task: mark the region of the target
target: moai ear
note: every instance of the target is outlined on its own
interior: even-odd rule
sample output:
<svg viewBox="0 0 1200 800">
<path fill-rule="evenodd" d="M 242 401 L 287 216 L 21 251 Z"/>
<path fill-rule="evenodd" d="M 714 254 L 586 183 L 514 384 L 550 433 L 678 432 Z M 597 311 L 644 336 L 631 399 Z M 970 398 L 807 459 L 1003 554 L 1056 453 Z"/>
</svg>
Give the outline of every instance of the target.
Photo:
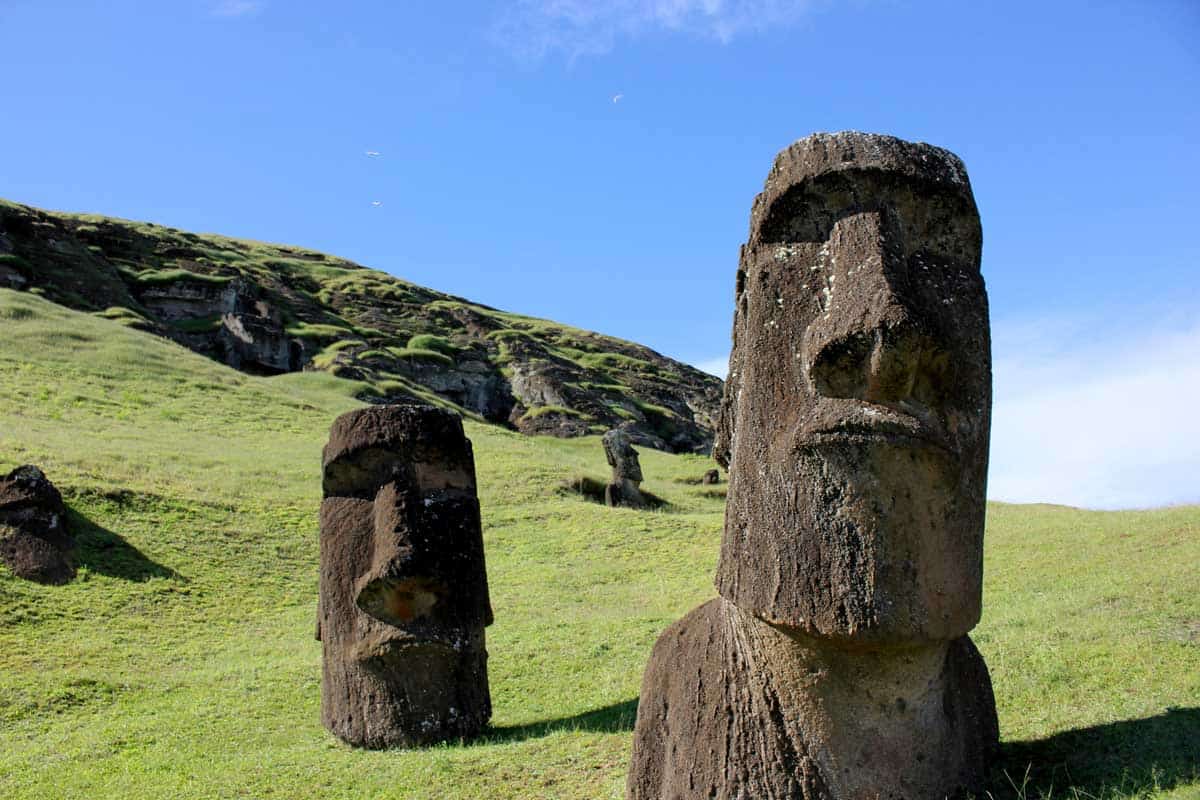
<svg viewBox="0 0 1200 800">
<path fill-rule="evenodd" d="M 745 266 L 747 255 L 746 245 L 742 245 L 741 249 L 735 289 L 735 307 L 732 337 L 732 345 L 729 362 L 715 435 L 712 456 L 724 469 L 729 469 L 730 458 L 735 434 L 735 426 L 737 399 L 741 386 L 740 352 L 738 347 L 739 339 L 739 331 L 745 310 L 746 275 Z"/>
</svg>

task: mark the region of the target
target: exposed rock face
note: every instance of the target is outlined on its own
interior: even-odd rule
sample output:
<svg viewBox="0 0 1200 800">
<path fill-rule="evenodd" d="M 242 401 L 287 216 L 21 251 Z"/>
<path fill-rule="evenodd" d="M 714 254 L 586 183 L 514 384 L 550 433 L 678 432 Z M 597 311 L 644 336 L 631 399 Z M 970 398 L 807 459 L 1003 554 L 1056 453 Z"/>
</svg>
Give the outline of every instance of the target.
<svg viewBox="0 0 1200 800">
<path fill-rule="evenodd" d="M 210 279 L 200 280 L 197 272 L 197 279 L 183 278 L 138 289 L 137 297 L 156 319 L 167 324 L 169 335 L 181 343 L 219 359 L 236 369 L 257 374 L 278 374 L 301 369 L 304 351 L 301 341 L 287 336 L 281 315 L 266 302 L 258 298 L 253 286 L 241 278 L 225 281 Z M 211 330 L 192 330 L 192 324 L 213 320 Z"/>
<path fill-rule="evenodd" d="M 986 294 L 979 270 L 982 231 L 963 163 L 949 151 L 883 136 L 842 132 L 810 136 L 781 151 L 754 208 L 737 276 L 733 349 L 714 455 L 729 471 L 728 507 L 716 584 L 721 597 L 691 613 L 659 638 L 642 686 L 628 791 L 631 798 L 939 798 L 979 787 L 999 737 L 987 668 L 966 634 L 980 617 L 983 522 L 990 402 L 990 351 Z"/>
<path fill-rule="evenodd" d="M 323 457 L 320 590 L 317 633 L 323 644 L 322 721 L 331 732 L 351 744 L 371 748 L 419 746 L 479 734 L 491 716 L 484 629 L 493 621 L 488 592 L 472 450 L 456 413 L 427 406 L 390 404 L 349 412 L 335 420 Z"/>
<path fill-rule="evenodd" d="M 66 513 L 61 494 L 37 466 L 26 465 L 17 468 L 0 480 L 0 557 L 18 577 L 42 583 L 59 584 L 69 582 L 75 575 L 72 555 L 75 545 L 66 523 Z"/>
<path fill-rule="evenodd" d="M 409 372 L 421 384 L 465 409 L 472 411 L 491 421 L 507 420 L 512 412 L 514 401 L 508 381 L 502 373 L 486 360 L 465 358 L 452 365 L 431 364 L 413 365 Z"/>
<path fill-rule="evenodd" d="M 640 487 L 643 477 L 637 452 L 633 447 L 628 435 L 622 428 L 607 431 L 602 438 L 606 459 L 612 470 L 611 479 L 605 490 L 605 501 L 609 507 L 620 507 L 643 508 L 646 504 L 645 499 L 640 491 Z"/>
</svg>

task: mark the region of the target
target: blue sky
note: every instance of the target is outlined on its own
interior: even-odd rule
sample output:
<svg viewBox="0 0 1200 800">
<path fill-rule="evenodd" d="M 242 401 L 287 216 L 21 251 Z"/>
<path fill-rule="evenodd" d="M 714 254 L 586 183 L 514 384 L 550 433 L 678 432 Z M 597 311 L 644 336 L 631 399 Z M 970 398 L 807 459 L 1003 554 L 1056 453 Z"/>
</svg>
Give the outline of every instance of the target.
<svg viewBox="0 0 1200 800">
<path fill-rule="evenodd" d="M 944 145 L 965 159 L 981 209 L 995 340 L 996 400 L 991 496 L 1113 507 L 1200 500 L 1200 235 L 1200 8 L 1193 0 L 1085 3 L 724 0 L 533 0 L 445 3 L 255 0 L 0 0 L 2 89 L 0 196 L 43 207 L 102 213 L 322 249 L 473 300 L 621 336 L 718 372 L 728 349 L 737 248 L 746 235 L 749 207 L 777 150 L 812 131 L 856 128 Z"/>
</svg>

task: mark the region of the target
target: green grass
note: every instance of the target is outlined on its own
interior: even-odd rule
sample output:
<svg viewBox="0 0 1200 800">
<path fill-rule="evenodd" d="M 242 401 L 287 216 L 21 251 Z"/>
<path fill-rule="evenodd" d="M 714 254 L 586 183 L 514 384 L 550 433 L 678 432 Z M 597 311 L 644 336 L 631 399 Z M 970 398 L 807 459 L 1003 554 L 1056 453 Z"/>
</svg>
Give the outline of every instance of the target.
<svg viewBox="0 0 1200 800">
<path fill-rule="evenodd" d="M 140 286 L 156 286 L 174 283 L 182 280 L 213 285 L 224 285 L 230 282 L 233 278 L 226 276 L 198 273 L 180 268 L 149 270 L 138 273 L 134 279 Z"/>
<path fill-rule="evenodd" d="M 22 258 L 14 254 L 9 254 L 0 254 L 0 265 L 6 265 L 11 267 L 20 271 L 26 271 L 31 269 L 30 265 Z"/>
<path fill-rule="evenodd" d="M 171 327 L 181 332 L 188 333 L 197 333 L 208 332 L 219 329 L 222 324 L 222 314 L 215 314 L 202 317 L 175 321 L 171 323 Z"/>
<path fill-rule="evenodd" d="M 522 415 L 522 419 L 529 420 L 538 418 L 547 414 L 554 414 L 579 418 L 584 419 L 589 419 L 588 415 L 571 408 L 555 405 L 547 405 L 531 408 Z"/>
<path fill-rule="evenodd" d="M 349 336 L 352 332 L 350 329 L 328 324 L 316 323 L 296 323 L 286 327 L 286 333 L 291 336 L 307 340 L 330 340 Z"/>
<path fill-rule="evenodd" d="M 78 580 L 61 588 L 20 582 L 0 566 L 0 797 L 511 798 L 617 799 L 622 794 L 637 687 L 649 649 L 662 628 L 709 596 L 722 523 L 723 491 L 688 483 L 712 465 L 704 458 L 641 450 L 646 489 L 669 504 L 657 513 L 606 509 L 563 486 L 608 478 L 599 439 L 530 438 L 467 420 L 476 455 L 495 624 L 488 631 L 494 726 L 481 741 L 416 751 L 360 752 L 336 742 L 319 724 L 320 645 L 314 639 L 320 451 L 334 416 L 354 407 L 366 386 L 314 371 L 264 379 L 240 374 L 164 340 L 24 294 L 0 290 L 0 471 L 28 462 L 40 464 L 63 491 L 81 542 Z M 1200 612 L 1194 578 L 1200 558 L 1200 508 L 1098 514 L 1061 507 L 994 505 L 989 509 L 984 620 L 974 635 L 991 668 L 1006 746 L 993 794 L 1010 798 L 1005 770 L 1019 786 L 1029 766 L 1026 798 L 1180 798 L 1200 796 L 1195 745 L 1200 731 Z"/>
<path fill-rule="evenodd" d="M 396 359 L 430 362 L 448 366 L 454 363 L 454 359 L 440 351 L 428 349 L 420 349 L 411 347 L 404 348 L 389 347 L 386 352 Z"/>
<path fill-rule="evenodd" d="M 407 345 L 409 349 L 418 350 L 430 350 L 440 352 L 447 356 L 453 357 L 459 352 L 459 348 L 454 345 L 444 337 L 430 334 L 419 334 L 411 337 Z"/>
</svg>

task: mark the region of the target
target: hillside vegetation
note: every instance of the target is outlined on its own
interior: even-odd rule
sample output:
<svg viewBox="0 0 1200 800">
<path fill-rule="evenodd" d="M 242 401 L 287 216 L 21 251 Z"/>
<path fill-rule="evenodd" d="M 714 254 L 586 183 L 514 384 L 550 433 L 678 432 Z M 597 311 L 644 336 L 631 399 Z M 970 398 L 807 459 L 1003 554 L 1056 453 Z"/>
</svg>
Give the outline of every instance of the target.
<svg viewBox="0 0 1200 800">
<path fill-rule="evenodd" d="M 99 216 L 49 212 L 0 200 L 0 286 L 33 291 L 61 304 L 169 338 L 197 352 L 251 374 L 272 374 L 315 370 L 358 382 L 356 397 L 371 402 L 418 400 L 451 406 L 472 417 L 528 433 L 568 437 L 599 433 L 622 424 L 642 444 L 675 452 L 709 452 L 721 391 L 721 380 L 639 345 L 545 320 L 508 313 L 419 286 L 343 259 L 301 248 L 236 239 Z"/>
<path fill-rule="evenodd" d="M 620 798 L 622 793 L 641 669 L 660 630 L 709 596 L 721 528 L 724 488 L 691 484 L 710 465 L 704 457 L 643 450 L 645 487 L 668 503 L 654 513 L 608 509 L 571 490 L 608 472 L 598 438 L 530 437 L 468 419 L 476 454 L 495 624 L 488 631 L 494 724 L 483 740 L 416 751 L 360 752 L 338 743 L 318 723 L 320 647 L 314 638 L 320 450 L 334 416 L 357 405 L 366 385 L 316 370 L 263 378 L 239 372 L 116 319 L 73 311 L 28 293 L 0 292 L 0 470 L 39 463 L 63 491 L 81 544 L 79 578 L 65 587 L 45 587 L 17 580 L 0 566 L 0 797 L 9 798 Z M 1200 560 L 1200 507 L 1103 514 L 1062 507 L 993 505 L 988 518 L 984 619 L 974 635 L 993 673 L 1005 746 L 993 788 L 994 797 L 1179 798 L 1200 796 L 1200 604 L 1195 569 Z"/>
</svg>

